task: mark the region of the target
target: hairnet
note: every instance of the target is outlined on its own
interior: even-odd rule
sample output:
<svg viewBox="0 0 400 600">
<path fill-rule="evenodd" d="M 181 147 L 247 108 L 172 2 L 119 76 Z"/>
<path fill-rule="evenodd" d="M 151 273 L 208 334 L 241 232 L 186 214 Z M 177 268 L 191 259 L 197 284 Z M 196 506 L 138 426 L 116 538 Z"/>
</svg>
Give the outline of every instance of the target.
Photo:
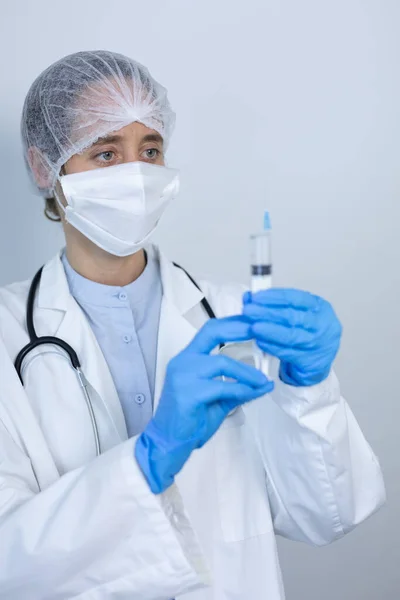
<svg viewBox="0 0 400 600">
<path fill-rule="evenodd" d="M 26 97 L 23 109 L 21 128 L 25 159 L 33 182 L 42 195 L 51 196 L 62 166 L 73 155 L 81 152 L 100 138 L 133 122 L 138 121 L 159 133 L 167 146 L 176 118 L 168 102 L 166 90 L 151 77 L 147 69 L 133 60 L 122 55 L 106 51 L 84 51 L 67 56 L 47 68 L 33 83 Z"/>
</svg>

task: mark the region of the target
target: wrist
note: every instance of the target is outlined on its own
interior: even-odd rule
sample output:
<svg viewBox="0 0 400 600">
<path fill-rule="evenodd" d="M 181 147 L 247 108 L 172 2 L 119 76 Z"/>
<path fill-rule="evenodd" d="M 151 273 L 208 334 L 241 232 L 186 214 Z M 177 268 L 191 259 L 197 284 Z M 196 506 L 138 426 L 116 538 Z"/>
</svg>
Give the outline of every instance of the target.
<svg viewBox="0 0 400 600">
<path fill-rule="evenodd" d="M 174 483 L 174 477 L 181 469 L 192 452 L 197 446 L 197 438 L 191 438 L 188 440 L 169 440 L 163 432 L 159 430 L 153 417 L 146 428 L 136 441 L 135 448 L 135 458 L 147 481 L 152 492 L 156 494 L 162 493 L 167 488 Z"/>
<path fill-rule="evenodd" d="M 173 476 L 166 477 L 163 471 L 162 464 L 163 460 L 160 460 L 160 456 L 157 457 L 160 453 L 151 436 L 147 434 L 145 429 L 139 437 L 136 442 L 134 450 L 134 456 L 151 490 L 155 494 L 160 494 L 172 484 L 174 480 Z"/>
<path fill-rule="evenodd" d="M 308 387 L 319 384 L 326 379 L 329 375 L 331 368 L 330 366 L 323 371 L 316 372 L 308 371 L 303 371 L 299 369 L 294 365 L 290 363 L 281 362 L 280 367 L 279 376 L 283 383 L 296 387 Z"/>
</svg>

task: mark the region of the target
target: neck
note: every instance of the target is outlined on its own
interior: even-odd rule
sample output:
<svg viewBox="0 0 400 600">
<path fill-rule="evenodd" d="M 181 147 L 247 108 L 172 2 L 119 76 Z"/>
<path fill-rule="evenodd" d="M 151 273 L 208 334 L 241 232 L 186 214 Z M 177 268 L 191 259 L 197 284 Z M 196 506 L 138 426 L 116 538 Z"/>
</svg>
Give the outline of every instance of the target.
<svg viewBox="0 0 400 600">
<path fill-rule="evenodd" d="M 82 276 L 92 281 L 107 285 L 122 287 L 136 280 L 144 270 L 146 263 L 146 257 L 143 249 L 134 254 L 126 257 L 118 257 L 105 252 L 87 240 L 87 244 L 80 245 L 74 244 L 69 244 L 67 239 L 66 255 L 71 267 Z"/>
</svg>

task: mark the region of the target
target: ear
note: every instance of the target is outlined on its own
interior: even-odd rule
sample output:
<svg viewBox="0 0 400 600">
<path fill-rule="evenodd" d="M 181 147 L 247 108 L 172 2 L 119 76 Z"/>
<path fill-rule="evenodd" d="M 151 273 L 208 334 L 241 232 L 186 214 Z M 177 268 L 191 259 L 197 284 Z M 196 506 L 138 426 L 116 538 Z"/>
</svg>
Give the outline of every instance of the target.
<svg viewBox="0 0 400 600">
<path fill-rule="evenodd" d="M 49 188 L 51 184 L 51 179 L 49 166 L 47 161 L 45 157 L 41 151 L 36 147 L 30 147 L 27 153 L 27 157 L 28 163 L 33 174 L 35 181 L 39 188 L 44 189 Z"/>
</svg>

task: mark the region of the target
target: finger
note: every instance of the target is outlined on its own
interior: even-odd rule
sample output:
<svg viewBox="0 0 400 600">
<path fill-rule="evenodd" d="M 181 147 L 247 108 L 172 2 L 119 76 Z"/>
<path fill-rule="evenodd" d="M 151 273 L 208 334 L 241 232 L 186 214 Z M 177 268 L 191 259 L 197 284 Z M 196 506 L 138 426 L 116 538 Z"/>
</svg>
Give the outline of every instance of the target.
<svg viewBox="0 0 400 600">
<path fill-rule="evenodd" d="M 213 399 L 209 401 L 216 401 L 220 403 L 229 403 L 229 411 L 240 405 L 255 399 L 271 392 L 274 388 L 274 383 L 269 381 L 264 385 L 257 388 L 253 388 L 240 383 L 224 382 L 215 381 L 212 392 Z"/>
<path fill-rule="evenodd" d="M 282 325 L 265 321 L 257 321 L 251 325 L 251 331 L 256 342 L 270 343 L 284 348 L 293 349 L 314 349 L 318 342 L 318 337 L 313 333 L 304 329 L 294 327 L 290 328 Z"/>
<path fill-rule="evenodd" d="M 309 376 L 315 373 L 321 373 L 330 367 L 337 353 L 338 349 L 336 346 L 329 349 L 328 352 L 325 348 L 320 351 L 293 350 L 280 347 L 280 346 L 268 343 L 257 343 L 258 347 L 264 352 L 268 354 L 276 357 L 283 363 L 295 364 L 299 370 L 306 369 Z"/>
<path fill-rule="evenodd" d="M 246 291 L 243 295 L 243 304 L 251 303 L 252 301 L 252 295 L 251 291 Z"/>
<path fill-rule="evenodd" d="M 311 310 L 318 311 L 321 303 L 321 298 L 304 291 L 288 288 L 270 288 L 270 289 L 251 294 L 251 302 L 274 308 L 294 308 L 298 310 Z"/>
<path fill-rule="evenodd" d="M 316 333 L 318 328 L 318 323 L 316 313 L 308 310 L 300 310 L 290 307 L 272 307 L 263 305 L 256 303 L 248 303 L 243 306 L 243 315 L 253 321 L 265 321 L 288 327 L 302 328 L 312 333 Z"/>
<path fill-rule="evenodd" d="M 238 399 L 220 399 L 216 402 L 208 406 L 208 410 L 211 410 L 215 412 L 219 412 L 221 416 L 221 423 L 229 414 L 229 413 L 233 412 L 240 406 L 254 400 L 258 397 L 261 397 L 272 392 L 274 388 L 273 382 L 269 389 L 263 389 L 261 393 L 260 391 L 258 396 L 253 397 L 238 401 Z"/>
<path fill-rule="evenodd" d="M 275 357 L 282 361 L 290 363 L 298 362 L 304 359 L 308 354 L 314 356 L 314 352 L 307 349 L 296 349 L 289 347 L 270 342 L 257 341 L 256 344 L 263 352 L 267 354 Z"/>
<path fill-rule="evenodd" d="M 197 374 L 202 378 L 206 378 L 209 379 L 219 377 L 225 377 L 236 380 L 238 382 L 254 388 L 262 386 L 267 384 L 269 380 L 267 378 L 261 371 L 251 366 L 225 356 L 217 356 L 213 356 L 207 357 L 208 360 L 204 362 L 201 368 L 201 372 Z"/>
<path fill-rule="evenodd" d="M 191 343 L 187 346 L 186 351 L 209 354 L 215 347 L 222 343 L 229 342 L 237 342 L 250 340 L 252 336 L 250 332 L 250 323 L 245 317 L 240 315 L 236 316 L 217 319 L 211 319 L 206 322 L 193 339 Z"/>
</svg>

